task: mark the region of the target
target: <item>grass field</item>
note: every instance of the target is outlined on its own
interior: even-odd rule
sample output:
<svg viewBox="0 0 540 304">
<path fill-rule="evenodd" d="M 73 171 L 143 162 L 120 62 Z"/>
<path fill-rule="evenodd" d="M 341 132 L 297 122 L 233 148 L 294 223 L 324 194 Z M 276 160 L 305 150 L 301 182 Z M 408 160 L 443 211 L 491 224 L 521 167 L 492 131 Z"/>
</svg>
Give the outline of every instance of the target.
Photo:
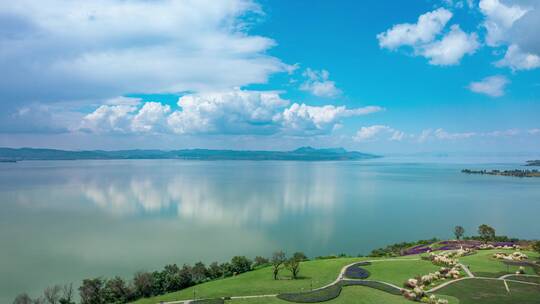
<svg viewBox="0 0 540 304">
<path fill-rule="evenodd" d="M 508 266 L 501 261 L 492 258 L 492 254 L 499 252 L 511 253 L 516 250 L 480 250 L 475 254 L 460 258 L 460 262 L 468 266 L 471 271 L 477 276 L 492 277 L 498 277 L 510 273 L 514 273 L 520 268 L 517 266 Z M 522 251 L 531 258 L 538 257 L 537 253 L 526 251 Z M 535 274 L 534 270 L 530 267 L 525 267 L 526 274 Z"/>
<path fill-rule="evenodd" d="M 352 286 L 348 287 L 344 287 L 339 297 L 323 303 L 328 304 L 399 304 L 408 304 L 413 303 L 400 296 L 396 296 L 371 288 L 359 286 Z M 263 299 L 235 300 L 225 302 L 232 304 L 281 304 L 292 303 L 275 298 L 265 298 Z"/>
<path fill-rule="evenodd" d="M 536 277 L 520 276 L 511 276 L 509 277 L 506 278 L 508 279 L 520 281 L 529 282 L 540 284 L 540 277 Z"/>
<path fill-rule="evenodd" d="M 508 282 L 510 293 L 506 289 L 502 280 L 473 279 L 470 280 L 464 280 L 450 285 L 438 291 L 438 294 L 451 296 L 459 299 L 459 304 L 517 304 L 536 304 L 540 303 L 540 287 L 519 283 Z"/>
<path fill-rule="evenodd" d="M 420 275 L 424 275 L 439 270 L 440 267 L 433 265 L 430 261 L 420 260 L 411 260 L 409 261 L 387 261 L 375 262 L 367 266 L 361 266 L 370 272 L 369 280 L 377 280 L 387 282 L 402 287 L 404 282 L 408 279 Z"/>
<path fill-rule="evenodd" d="M 281 280 L 273 280 L 271 268 L 267 267 L 249 272 L 238 276 L 209 282 L 205 283 L 179 291 L 155 297 L 141 299 L 133 303 L 142 304 L 154 304 L 163 301 L 168 301 L 192 299 L 195 291 L 196 298 L 206 298 L 232 296 L 255 295 L 305 291 L 310 290 L 312 282 L 314 288 L 323 286 L 335 280 L 343 266 L 353 263 L 357 261 L 365 260 L 368 258 L 341 258 L 339 259 L 317 260 L 304 262 L 301 264 L 300 279 L 292 280 L 288 277 L 288 271 L 283 271 L 284 275 Z"/>
<path fill-rule="evenodd" d="M 198 298 L 209 298 L 252 295 L 275 294 L 306 291 L 326 285 L 334 281 L 342 268 L 346 265 L 365 260 L 373 260 L 373 258 L 341 258 L 333 259 L 308 261 L 301 264 L 300 279 L 291 280 L 287 271 L 283 270 L 280 280 L 273 280 L 270 266 L 229 278 L 208 282 L 180 291 L 151 298 L 142 299 L 134 303 L 141 304 L 154 304 L 163 301 L 171 301 Z M 540 290 L 539 286 L 508 282 L 511 292 L 507 292 L 502 281 L 475 279 L 471 279 L 452 284 L 438 291 L 437 294 L 447 298 L 451 304 L 472 304 L 493 303 L 497 304 L 514 303 L 540 303 Z M 408 278 L 437 271 L 439 267 L 426 260 L 413 260 L 419 256 L 402 257 L 403 261 L 375 261 L 371 265 L 361 266 L 370 272 L 369 280 L 385 281 L 401 287 Z M 344 288 L 340 296 L 333 300 L 325 302 L 329 304 L 336 303 L 411 303 L 402 297 L 389 294 L 385 292 L 364 286 L 350 286 Z M 477 274 L 494 277 L 507 273 L 507 269 L 512 273 L 517 270 L 518 266 L 508 266 L 500 261 L 491 258 L 492 254 L 503 250 L 478 251 L 475 255 L 460 258 L 461 262 L 467 265 Z M 272 297 L 239 300 L 230 300 L 226 303 L 269 303 L 291 303 Z M 511 278 L 532 282 L 538 282 L 539 278 L 515 277 Z M 531 252 L 524 252 L 533 259 L 539 255 Z M 529 274 L 534 274 L 533 268 L 527 267 L 525 271 Z"/>
</svg>

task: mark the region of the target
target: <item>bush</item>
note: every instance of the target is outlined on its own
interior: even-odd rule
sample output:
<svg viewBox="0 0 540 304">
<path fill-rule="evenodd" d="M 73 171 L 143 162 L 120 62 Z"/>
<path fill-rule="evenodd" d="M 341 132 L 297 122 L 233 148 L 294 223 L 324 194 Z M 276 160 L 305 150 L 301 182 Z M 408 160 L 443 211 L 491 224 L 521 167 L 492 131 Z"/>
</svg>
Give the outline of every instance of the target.
<svg viewBox="0 0 540 304">
<path fill-rule="evenodd" d="M 280 299 L 291 302 L 300 303 L 314 303 L 328 301 L 338 297 L 341 291 L 341 284 L 337 283 L 337 284 L 332 285 L 325 288 L 311 291 L 307 292 L 293 293 L 289 293 L 281 294 L 277 296 Z"/>
<path fill-rule="evenodd" d="M 359 266 L 366 266 L 372 264 L 368 262 L 361 262 L 350 266 L 346 269 L 345 273 L 345 277 L 353 279 L 364 279 L 368 278 L 370 274 L 368 270 L 364 269 Z"/>
</svg>

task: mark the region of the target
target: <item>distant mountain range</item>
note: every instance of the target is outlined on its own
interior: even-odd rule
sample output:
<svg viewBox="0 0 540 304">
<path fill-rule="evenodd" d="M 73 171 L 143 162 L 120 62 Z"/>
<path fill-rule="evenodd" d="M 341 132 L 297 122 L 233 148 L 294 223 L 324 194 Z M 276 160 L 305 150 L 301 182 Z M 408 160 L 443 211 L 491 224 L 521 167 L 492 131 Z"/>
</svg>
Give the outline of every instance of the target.
<svg viewBox="0 0 540 304">
<path fill-rule="evenodd" d="M 310 147 L 302 147 L 292 151 L 253 151 L 231 150 L 191 149 L 165 151 L 163 150 L 129 150 L 107 151 L 100 150 L 78 151 L 73 151 L 50 149 L 45 149 L 23 148 L 18 149 L 8 148 L 0 148 L 0 162 L 10 162 L 28 160 L 75 160 L 120 159 L 174 159 L 197 160 L 290 160 L 323 161 L 356 160 L 370 159 L 380 157 L 376 155 L 352 151 L 348 151 L 342 148 L 328 149 L 317 149 Z"/>
</svg>

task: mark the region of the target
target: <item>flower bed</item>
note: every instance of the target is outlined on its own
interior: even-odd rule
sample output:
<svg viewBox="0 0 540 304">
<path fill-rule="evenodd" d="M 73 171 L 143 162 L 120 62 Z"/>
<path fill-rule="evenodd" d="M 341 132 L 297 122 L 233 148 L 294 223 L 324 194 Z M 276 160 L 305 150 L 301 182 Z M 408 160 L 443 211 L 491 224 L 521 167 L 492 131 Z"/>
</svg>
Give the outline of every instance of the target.
<svg viewBox="0 0 540 304">
<path fill-rule="evenodd" d="M 517 251 L 510 254 L 504 253 L 497 253 L 493 254 L 493 258 L 498 259 L 500 259 L 510 261 L 523 261 L 528 259 L 527 255 L 518 251 Z"/>
<path fill-rule="evenodd" d="M 420 301 L 424 303 L 437 304 L 445 304 L 449 302 L 447 300 L 438 298 L 434 295 L 428 296 L 425 291 L 425 288 L 430 285 L 434 284 L 441 280 L 450 279 L 458 279 L 460 276 L 460 271 L 461 267 L 457 258 L 468 255 L 473 254 L 474 250 L 470 248 L 460 248 L 459 250 L 436 253 L 430 252 L 429 255 L 421 257 L 424 259 L 430 260 L 434 265 L 442 266 L 438 271 L 414 278 L 408 279 L 404 284 L 405 289 L 402 290 L 403 297 L 413 301 Z M 446 246 L 450 246 L 448 243 Z"/>
<path fill-rule="evenodd" d="M 364 269 L 359 266 L 366 266 L 372 264 L 369 262 L 361 262 L 350 266 L 346 269 L 345 273 L 345 277 L 352 279 L 364 279 L 368 278 L 370 274 L 368 270 Z"/>
<path fill-rule="evenodd" d="M 340 282 L 325 288 L 306 292 L 293 293 L 289 293 L 279 294 L 277 297 L 280 299 L 291 302 L 300 303 L 314 303 L 328 301 L 338 297 L 340 293 L 342 288 Z"/>
</svg>

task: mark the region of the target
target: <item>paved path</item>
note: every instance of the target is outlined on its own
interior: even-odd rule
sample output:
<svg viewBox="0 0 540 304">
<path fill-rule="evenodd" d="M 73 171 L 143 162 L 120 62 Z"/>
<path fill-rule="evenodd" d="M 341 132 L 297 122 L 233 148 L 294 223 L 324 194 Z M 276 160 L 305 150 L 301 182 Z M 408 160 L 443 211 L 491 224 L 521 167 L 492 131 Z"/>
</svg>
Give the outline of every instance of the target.
<svg viewBox="0 0 540 304">
<path fill-rule="evenodd" d="M 475 277 L 473 273 L 470 271 L 468 267 L 463 264 L 459 263 L 461 264 L 459 264 L 461 267 L 466 273 L 469 277 Z"/>
<path fill-rule="evenodd" d="M 540 278 L 540 276 L 538 275 L 521 274 L 508 274 L 504 275 L 498 278 L 503 279 L 505 279 L 512 276 L 523 277 L 535 277 Z"/>
</svg>

